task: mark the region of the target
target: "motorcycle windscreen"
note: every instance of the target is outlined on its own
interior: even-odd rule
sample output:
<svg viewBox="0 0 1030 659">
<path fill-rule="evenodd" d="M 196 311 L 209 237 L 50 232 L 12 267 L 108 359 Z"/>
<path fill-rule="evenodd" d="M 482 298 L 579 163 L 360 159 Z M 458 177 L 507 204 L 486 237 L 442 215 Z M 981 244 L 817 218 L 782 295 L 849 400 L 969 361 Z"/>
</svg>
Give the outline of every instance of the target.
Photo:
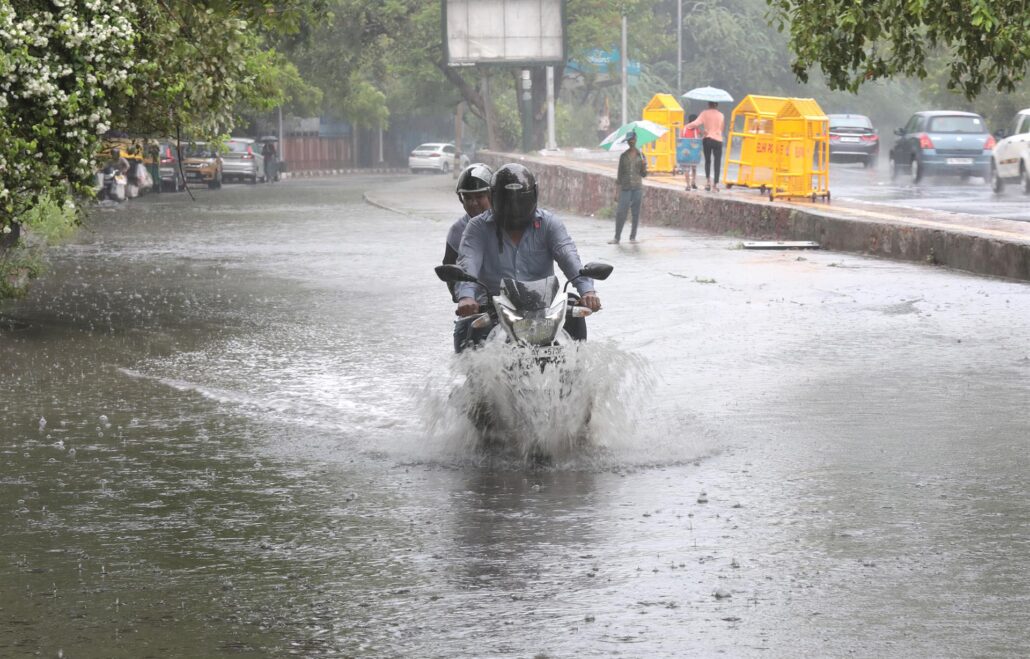
<svg viewBox="0 0 1030 659">
<path fill-rule="evenodd" d="M 509 278 L 503 279 L 501 285 L 502 291 L 514 305 L 517 309 L 529 311 L 543 310 L 548 308 L 558 292 L 559 286 L 557 277 L 551 276 L 544 279 L 528 282 L 524 282 Z"/>
</svg>

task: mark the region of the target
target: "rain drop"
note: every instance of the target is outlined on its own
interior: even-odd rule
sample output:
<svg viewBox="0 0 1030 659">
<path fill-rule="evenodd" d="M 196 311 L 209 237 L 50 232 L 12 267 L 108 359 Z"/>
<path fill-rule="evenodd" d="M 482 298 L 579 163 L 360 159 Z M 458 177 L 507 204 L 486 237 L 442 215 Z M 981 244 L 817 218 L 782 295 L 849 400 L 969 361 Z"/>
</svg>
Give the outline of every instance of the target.
<svg viewBox="0 0 1030 659">
<path fill-rule="evenodd" d="M 46 417 L 41 417 L 39 421 L 39 432 L 43 432 L 46 426 L 47 422 L 45 418 Z"/>
</svg>

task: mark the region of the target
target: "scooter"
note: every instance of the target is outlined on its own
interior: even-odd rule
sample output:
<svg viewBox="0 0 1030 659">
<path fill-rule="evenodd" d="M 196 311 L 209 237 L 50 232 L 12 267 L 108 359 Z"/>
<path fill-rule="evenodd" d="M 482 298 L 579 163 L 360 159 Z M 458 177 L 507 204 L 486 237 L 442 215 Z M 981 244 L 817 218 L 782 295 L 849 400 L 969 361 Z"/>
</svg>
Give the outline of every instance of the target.
<svg viewBox="0 0 1030 659">
<path fill-rule="evenodd" d="M 577 406 L 577 412 L 582 418 L 573 419 L 560 403 L 571 395 L 580 373 L 567 359 L 575 341 L 563 327 L 567 320 L 585 318 L 593 313 L 590 308 L 578 304 L 580 296 L 567 292 L 569 284 L 582 277 L 604 280 L 612 273 L 613 265 L 593 261 L 587 264 L 561 289 L 555 276 L 527 282 L 505 277 L 501 283 L 500 292 L 471 319 L 468 339 L 473 349 L 487 344 L 504 343 L 500 368 L 488 360 L 468 372 L 463 406 L 469 419 L 481 433 L 498 431 L 518 439 L 526 454 L 540 455 L 542 448 L 535 434 L 540 430 L 550 431 L 555 425 L 568 425 L 576 436 L 590 420 L 590 404 Z M 455 265 L 442 265 L 435 268 L 437 276 L 446 283 L 469 282 L 487 289 L 484 284 Z M 559 404 L 552 412 L 563 418 L 559 420 L 532 419 L 553 404 Z"/>
<path fill-rule="evenodd" d="M 127 180 L 126 176 L 117 171 L 113 166 L 108 165 L 101 172 L 97 174 L 97 181 L 99 189 L 96 196 L 100 200 L 109 200 L 117 202 L 122 202 L 126 200 Z"/>
</svg>

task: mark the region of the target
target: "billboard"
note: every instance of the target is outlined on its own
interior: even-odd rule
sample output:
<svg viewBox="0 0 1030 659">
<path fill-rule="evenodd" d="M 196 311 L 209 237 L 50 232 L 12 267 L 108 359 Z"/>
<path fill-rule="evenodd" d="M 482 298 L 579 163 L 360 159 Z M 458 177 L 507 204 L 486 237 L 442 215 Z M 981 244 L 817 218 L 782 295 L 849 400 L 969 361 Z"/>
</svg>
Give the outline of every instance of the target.
<svg viewBox="0 0 1030 659">
<path fill-rule="evenodd" d="M 564 0 L 443 0 L 443 27 L 447 64 L 454 66 L 485 64 L 540 65 L 563 63 L 565 59 Z"/>
</svg>

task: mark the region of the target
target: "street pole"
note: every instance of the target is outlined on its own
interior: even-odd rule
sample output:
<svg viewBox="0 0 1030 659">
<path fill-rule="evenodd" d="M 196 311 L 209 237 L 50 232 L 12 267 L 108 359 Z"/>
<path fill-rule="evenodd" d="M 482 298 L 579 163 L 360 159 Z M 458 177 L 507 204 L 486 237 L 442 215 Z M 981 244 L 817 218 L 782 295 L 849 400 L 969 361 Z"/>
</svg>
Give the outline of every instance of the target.
<svg viewBox="0 0 1030 659">
<path fill-rule="evenodd" d="M 460 172 L 460 158 L 462 149 L 463 135 L 463 120 L 465 101 L 460 101 L 457 106 L 455 116 L 455 152 L 453 166 L 452 170 L 453 174 L 453 178 L 457 178 Z"/>
<path fill-rule="evenodd" d="M 677 7 L 677 100 L 683 92 L 682 89 L 682 0 L 678 0 Z"/>
<path fill-rule="evenodd" d="M 522 72 L 522 95 L 524 112 L 523 119 L 523 152 L 528 153 L 532 150 L 533 113 L 532 106 L 532 92 L 531 71 L 525 68 Z"/>
<path fill-rule="evenodd" d="M 283 124 L 282 107 L 278 106 L 278 128 L 279 150 L 278 157 L 281 163 L 286 160 L 286 148 L 285 139 L 283 131 Z"/>
<path fill-rule="evenodd" d="M 547 130 L 548 134 L 547 149 L 552 150 L 556 150 L 555 119 L 555 100 L 554 91 L 555 87 L 554 66 L 546 66 L 547 92 Z"/>
<path fill-rule="evenodd" d="M 627 81 L 628 69 L 627 40 L 627 17 L 623 14 L 622 19 L 621 48 L 621 74 L 622 82 L 621 91 L 622 95 L 621 102 L 621 122 L 624 126 L 628 121 Z"/>
</svg>

